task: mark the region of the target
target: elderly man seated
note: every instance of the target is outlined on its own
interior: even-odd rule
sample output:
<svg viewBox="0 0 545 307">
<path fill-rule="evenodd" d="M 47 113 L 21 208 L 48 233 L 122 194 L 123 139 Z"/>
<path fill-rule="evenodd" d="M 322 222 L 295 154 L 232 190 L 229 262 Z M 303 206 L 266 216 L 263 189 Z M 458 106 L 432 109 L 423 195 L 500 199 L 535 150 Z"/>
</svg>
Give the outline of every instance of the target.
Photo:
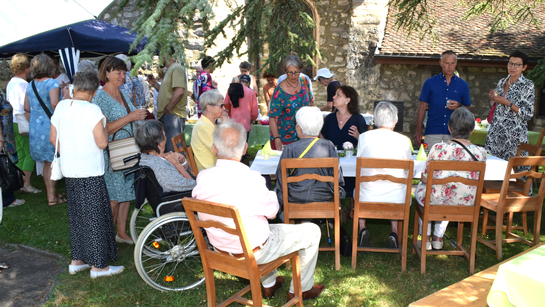
<svg viewBox="0 0 545 307">
<path fill-rule="evenodd" d="M 323 126 L 323 116 L 319 108 L 315 107 L 302 107 L 296 114 L 296 131 L 300 140 L 290 144 L 285 147 L 280 158 L 276 173 L 276 191 L 279 203 L 283 206 L 283 198 L 281 168 L 281 160 L 288 158 L 314 158 L 333 157 L 338 158 L 337 150 L 334 144 L 329 140 L 317 138 Z M 305 180 L 300 182 L 294 183 L 288 185 L 288 198 L 290 202 L 301 203 L 320 202 L 333 200 L 334 183 L 330 182 L 322 182 L 314 180 Z M 329 168 L 320 168 L 316 169 L 304 168 L 300 168 L 287 175 L 298 176 L 305 174 L 318 174 L 324 176 L 333 176 L 333 170 Z M 340 198 L 345 198 L 346 192 L 341 186 L 344 186 L 344 179 L 342 174 L 342 170 L 339 163 L 339 193 Z"/>
<path fill-rule="evenodd" d="M 217 121 L 220 117 L 222 121 L 230 119 L 229 117 L 223 103 L 224 99 L 223 95 L 216 90 L 209 90 L 202 94 L 199 99 L 199 106 L 202 111 L 202 115 L 196 123 L 192 131 L 191 142 L 195 158 L 196 165 L 199 172 L 203 170 L 215 166 L 216 160 L 212 148 L 212 133 L 215 127 L 216 119 Z"/>
<path fill-rule="evenodd" d="M 192 193 L 194 198 L 236 206 L 239 211 L 251 245 L 257 264 L 267 263 L 292 252 L 299 251 L 303 299 L 314 299 L 324 291 L 324 285 L 314 285 L 313 276 L 317 260 L 321 230 L 316 224 L 308 223 L 299 225 L 269 224 L 268 219 L 275 219 L 279 206 L 275 193 L 266 188 L 265 181 L 259 172 L 252 171 L 245 165 L 239 161 L 247 149 L 246 138 L 246 131 L 242 125 L 232 120 L 228 120 L 217 126 L 213 134 L 213 150 L 217 159 L 216 166 L 200 172 L 197 178 L 197 184 Z M 221 230 L 212 228 L 206 230 L 211 244 L 219 251 L 231 253 L 235 255 L 244 253 L 237 237 L 226 233 Z M 277 289 L 281 287 L 284 281 L 284 277 L 278 276 L 275 270 L 261 280 L 263 288 L 263 297 L 272 297 Z M 226 223 L 233 223 L 220 218 L 204 214 L 199 214 L 199 220 L 214 220 Z M 294 297 L 293 280 L 287 295 L 288 300 Z"/>
<path fill-rule="evenodd" d="M 374 117 L 375 123 L 378 128 L 364 133 L 360 135 L 358 143 L 358 157 L 396 159 L 411 159 L 411 146 L 409 138 L 394 131 L 393 130 L 398 120 L 398 109 L 391 102 L 382 102 L 378 103 L 374 110 Z M 406 189 L 405 185 L 382 180 L 374 182 L 362 182 L 360 188 L 360 197 L 359 201 L 366 202 L 380 202 L 405 203 Z M 392 169 L 372 169 L 366 168 L 362 170 L 362 175 L 369 176 L 373 176 L 379 174 L 385 174 L 400 178 L 407 178 L 407 171 Z M 369 247 L 369 242 L 370 233 L 366 228 L 366 219 L 359 219 L 359 234 L 358 245 L 362 247 Z M 388 248 L 398 248 L 398 237 L 397 220 L 391 220 L 391 232 L 387 239 Z"/>
</svg>

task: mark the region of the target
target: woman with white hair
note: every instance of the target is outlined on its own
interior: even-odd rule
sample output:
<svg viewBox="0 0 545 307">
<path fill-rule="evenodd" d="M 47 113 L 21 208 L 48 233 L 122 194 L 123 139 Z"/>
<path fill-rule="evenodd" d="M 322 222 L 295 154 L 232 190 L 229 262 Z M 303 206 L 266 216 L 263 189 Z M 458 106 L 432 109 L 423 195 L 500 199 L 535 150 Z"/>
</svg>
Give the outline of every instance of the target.
<svg viewBox="0 0 545 307">
<path fill-rule="evenodd" d="M 337 150 L 331 141 L 320 138 L 318 136 L 323 125 L 323 117 L 319 108 L 315 107 L 302 107 L 296 114 L 296 130 L 300 140 L 284 147 L 276 173 L 276 192 L 281 207 L 283 203 L 283 198 L 281 168 L 281 160 L 289 158 L 312 158 L 333 157 L 338 158 Z M 320 182 L 315 180 L 306 180 L 289 186 L 289 200 L 295 202 L 304 203 L 333 200 L 334 195 L 332 193 L 334 187 L 333 183 Z M 333 176 L 333 170 L 326 168 L 320 168 L 314 169 L 306 168 L 304 169 L 297 169 L 292 173 L 287 175 L 299 176 L 303 174 L 318 174 L 324 176 Z M 345 190 L 340 186 L 344 186 L 344 179 L 342 174 L 342 170 L 339 163 L 339 190 L 340 198 L 344 198 L 346 194 Z"/>
<path fill-rule="evenodd" d="M 226 109 L 224 107 L 224 96 L 218 91 L 214 89 L 204 92 L 199 99 L 199 106 L 202 111 L 202 115 L 196 123 L 192 131 L 191 145 L 194 152 L 196 165 L 199 172 L 212 167 L 216 165 L 216 158 L 212 150 L 213 140 L 212 134 L 215 128 L 216 121 L 221 117 L 221 121 L 229 119 Z"/>
<path fill-rule="evenodd" d="M 411 146 L 409 138 L 403 135 L 393 131 L 398 119 L 398 108 L 389 102 L 382 101 L 375 106 L 374 115 L 375 124 L 378 128 L 364 133 L 359 136 L 358 157 L 394 159 L 411 159 Z M 397 203 L 404 203 L 406 194 L 406 186 L 402 184 L 394 183 L 387 181 L 378 181 L 374 182 L 365 182 L 360 184 L 360 197 L 359 201 L 374 202 L 375 201 Z M 385 174 L 400 178 L 407 178 L 407 172 L 402 170 L 371 169 L 367 168 L 362 170 L 362 175 L 369 176 L 380 174 Z M 366 228 L 366 219 L 359 219 L 359 234 L 358 245 L 364 247 L 368 247 L 370 232 Z M 397 224 L 397 220 L 391 220 L 391 232 L 387 239 L 389 248 L 398 248 Z"/>
</svg>

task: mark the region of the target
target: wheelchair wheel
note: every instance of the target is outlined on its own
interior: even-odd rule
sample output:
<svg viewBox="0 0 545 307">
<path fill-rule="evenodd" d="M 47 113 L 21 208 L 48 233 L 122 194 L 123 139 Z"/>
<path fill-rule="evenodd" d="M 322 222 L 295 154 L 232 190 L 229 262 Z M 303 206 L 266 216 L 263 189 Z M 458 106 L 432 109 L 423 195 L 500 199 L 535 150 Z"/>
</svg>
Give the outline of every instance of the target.
<svg viewBox="0 0 545 307">
<path fill-rule="evenodd" d="M 150 204 L 146 201 L 139 209 L 134 209 L 129 222 L 130 234 L 133 241 L 137 242 L 139 234 L 141 233 L 146 226 L 156 219 L 155 214 Z"/>
<path fill-rule="evenodd" d="M 184 212 L 175 212 L 160 217 L 156 219 L 145 228 L 140 234 L 134 250 L 135 265 L 140 276 L 145 282 L 155 289 L 162 291 L 179 291 L 188 290 L 193 288 L 204 282 L 204 273 L 197 245 L 187 217 Z"/>
</svg>

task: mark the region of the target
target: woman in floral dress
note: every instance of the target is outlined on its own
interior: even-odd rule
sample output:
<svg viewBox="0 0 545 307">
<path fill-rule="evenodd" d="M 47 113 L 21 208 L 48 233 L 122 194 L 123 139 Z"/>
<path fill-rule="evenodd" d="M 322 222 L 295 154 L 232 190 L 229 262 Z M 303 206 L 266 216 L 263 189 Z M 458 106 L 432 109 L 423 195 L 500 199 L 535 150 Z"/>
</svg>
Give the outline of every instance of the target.
<svg viewBox="0 0 545 307">
<path fill-rule="evenodd" d="M 486 161 L 487 153 L 485 149 L 470 142 L 469 137 L 474 127 L 475 117 L 467 108 L 460 107 L 453 112 L 449 121 L 449 128 L 452 138 L 450 142 L 437 144 L 432 147 L 428 156 L 425 169 L 422 175 L 422 183 L 419 184 L 415 192 L 415 198 L 420 206 L 424 206 L 425 200 L 429 163 L 433 160 L 466 161 L 475 161 L 471 155 L 474 155 L 477 161 Z M 450 183 L 443 185 L 434 185 L 432 189 L 430 204 L 461 206 L 473 206 L 476 190 L 476 186 L 469 186 L 458 183 Z M 449 221 L 436 221 L 433 238 L 431 242 L 426 242 L 426 250 L 442 249 L 443 244 L 442 239 Z M 437 171 L 434 175 L 435 180 L 452 176 L 461 177 L 469 179 L 477 179 L 479 175 L 478 172 L 458 172 L 454 173 L 450 172 Z M 431 233 L 431 221 L 427 226 L 427 233 L 429 237 Z M 422 231 L 422 220 L 420 220 L 420 234 Z M 466 150 L 458 142 L 462 144 L 471 152 L 471 154 Z"/>
<path fill-rule="evenodd" d="M 515 156 L 521 142 L 528 143 L 528 130 L 527 121 L 533 117 L 534 112 L 535 90 L 533 82 L 522 75 L 522 72 L 527 68 L 528 56 L 524 53 L 517 50 L 510 55 L 508 65 L 509 75 L 498 82 L 496 89 L 490 91 L 489 96 L 492 103 L 497 105 L 494 114 L 492 123 L 486 139 L 485 147 L 490 154 L 505 160 Z M 528 152 L 523 151 L 521 156 L 528 156 Z"/>
<path fill-rule="evenodd" d="M 311 105 L 312 95 L 306 79 L 300 76 L 301 69 L 303 68 L 303 64 L 300 58 L 296 55 L 291 54 L 284 61 L 284 70 L 288 77 L 276 87 L 271 100 L 269 114 L 271 135 L 270 139 L 272 149 L 281 150 L 283 146 L 299 140 L 296 132 L 295 117 L 298 110 L 302 107 Z"/>
<path fill-rule="evenodd" d="M 56 181 L 51 180 L 51 164 L 55 152 L 54 147 L 49 141 L 51 123 L 50 118 L 59 101 L 60 95 L 59 83 L 54 79 L 52 79 L 56 69 L 53 60 L 48 56 L 44 54 L 40 54 L 32 59 L 30 66 L 31 71 L 34 80 L 30 82 L 26 88 L 26 95 L 24 105 L 24 110 L 30 113 L 29 128 L 29 137 L 30 153 L 33 160 L 37 162 L 43 160 L 43 177 L 46 188 L 49 207 L 66 202 L 65 197 L 60 197 L 56 192 Z M 39 102 L 38 96 L 43 101 L 44 106 Z M 34 90 L 35 86 L 38 97 Z"/>
</svg>

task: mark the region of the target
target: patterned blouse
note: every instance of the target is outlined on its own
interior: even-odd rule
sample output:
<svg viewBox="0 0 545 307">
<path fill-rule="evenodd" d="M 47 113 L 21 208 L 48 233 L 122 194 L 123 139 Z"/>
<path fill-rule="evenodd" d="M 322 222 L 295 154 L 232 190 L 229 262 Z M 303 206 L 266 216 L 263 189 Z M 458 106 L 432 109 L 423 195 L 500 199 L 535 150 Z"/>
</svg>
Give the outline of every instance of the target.
<svg viewBox="0 0 545 307">
<path fill-rule="evenodd" d="M 17 163 L 18 161 L 17 153 L 14 134 L 13 125 L 13 109 L 9 102 L 5 98 L 4 92 L 0 88 L 0 125 L 2 129 L 2 135 L 5 141 L 3 147 L 0 147 L 0 151 L 4 151 L 8 156 L 13 163 Z"/>
<path fill-rule="evenodd" d="M 126 77 L 125 83 L 121 87 L 120 85 L 120 90 L 124 91 L 128 96 L 130 101 L 136 108 L 141 107 L 146 107 L 146 103 L 144 91 L 142 83 L 139 81 L 138 77 L 132 77 L 128 71 Z"/>
<path fill-rule="evenodd" d="M 494 114 L 493 120 L 488 133 L 485 146 L 489 153 L 502 159 L 507 160 L 516 155 L 520 142 L 528 143 L 528 130 L 527 121 L 533 118 L 534 112 L 535 90 L 533 82 L 522 75 L 509 87 L 507 93 L 504 93 L 504 87 L 510 76 L 499 81 L 495 90 L 496 91 L 519 108 L 518 114 L 512 111 L 510 107 L 502 104 L 497 104 Z M 523 151 L 521 156 L 528 156 L 527 152 Z"/>
<path fill-rule="evenodd" d="M 197 78 L 194 84 L 194 95 L 196 98 L 199 117 L 202 113 L 202 110 L 200 108 L 199 99 L 202 94 L 207 91 L 212 89 L 216 89 L 213 82 L 212 77 L 209 73 L 204 70 L 202 70 L 200 74 Z"/>
<path fill-rule="evenodd" d="M 305 81 L 300 76 L 300 81 L 302 86 L 300 91 L 294 95 L 289 94 L 283 90 L 280 86 L 276 87 L 270 102 L 269 118 L 277 118 L 278 133 L 282 142 L 294 142 L 299 140 L 295 127 L 295 116 L 297 111 L 304 106 L 309 106 L 312 98 Z M 270 141 L 274 141 L 273 136 L 271 131 Z"/>
<path fill-rule="evenodd" d="M 476 190 L 476 186 L 469 186 L 459 183 L 448 183 L 444 185 L 433 185 L 432 187 L 430 204 L 434 204 L 464 206 L 473 206 Z M 450 142 L 446 143 L 439 143 L 433 146 L 429 154 L 424 172 L 422 174 L 423 177 L 428 177 L 429 162 L 433 160 L 462 161 L 474 161 L 470 154 L 458 144 Z M 436 171 L 434 175 L 434 179 L 440 179 L 452 176 L 461 177 L 469 179 L 477 179 L 479 175 L 478 172 L 463 172 L 441 171 Z M 484 148 L 476 145 L 471 145 L 467 147 L 479 161 L 486 161 L 487 153 Z M 425 201 L 426 185 L 420 182 L 415 192 L 415 198 L 422 207 Z"/>
</svg>

